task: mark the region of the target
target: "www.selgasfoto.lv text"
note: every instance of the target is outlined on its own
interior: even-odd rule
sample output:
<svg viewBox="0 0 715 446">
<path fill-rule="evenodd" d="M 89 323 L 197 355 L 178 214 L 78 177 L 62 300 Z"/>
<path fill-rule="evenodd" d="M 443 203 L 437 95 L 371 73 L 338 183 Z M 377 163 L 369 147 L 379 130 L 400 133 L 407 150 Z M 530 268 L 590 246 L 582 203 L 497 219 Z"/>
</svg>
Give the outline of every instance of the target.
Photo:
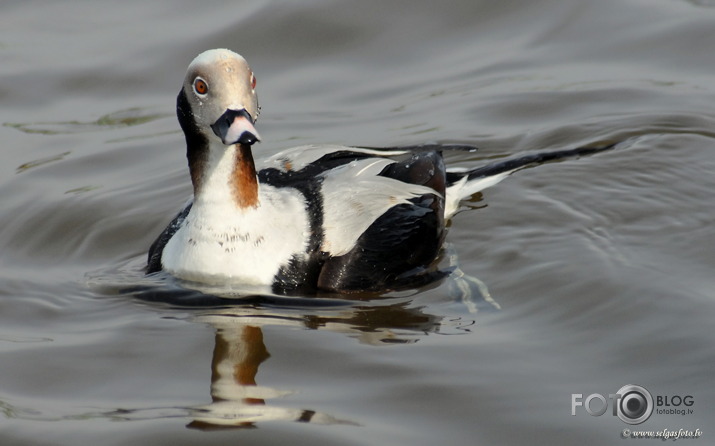
<svg viewBox="0 0 715 446">
<path fill-rule="evenodd" d="M 623 429 L 621 434 L 622 438 L 657 438 L 665 440 L 691 439 L 700 438 L 703 433 L 700 429 L 691 430 L 681 429 L 664 429 L 656 431 L 637 431 L 626 428 Z"/>
</svg>

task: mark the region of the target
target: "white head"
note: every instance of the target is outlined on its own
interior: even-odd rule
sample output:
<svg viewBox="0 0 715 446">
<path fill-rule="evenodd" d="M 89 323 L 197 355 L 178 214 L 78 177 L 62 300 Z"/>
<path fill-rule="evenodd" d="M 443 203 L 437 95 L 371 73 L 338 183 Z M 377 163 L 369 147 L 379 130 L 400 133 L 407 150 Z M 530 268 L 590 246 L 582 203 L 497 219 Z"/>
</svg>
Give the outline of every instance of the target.
<svg viewBox="0 0 715 446">
<path fill-rule="evenodd" d="M 218 138 L 225 145 L 237 144 L 250 145 L 261 139 L 253 126 L 260 112 L 255 90 L 256 78 L 244 58 L 232 51 L 225 49 L 212 49 L 199 54 L 189 65 L 177 103 L 177 114 L 188 140 L 189 133 L 199 134 L 209 141 L 213 138 Z"/>
</svg>

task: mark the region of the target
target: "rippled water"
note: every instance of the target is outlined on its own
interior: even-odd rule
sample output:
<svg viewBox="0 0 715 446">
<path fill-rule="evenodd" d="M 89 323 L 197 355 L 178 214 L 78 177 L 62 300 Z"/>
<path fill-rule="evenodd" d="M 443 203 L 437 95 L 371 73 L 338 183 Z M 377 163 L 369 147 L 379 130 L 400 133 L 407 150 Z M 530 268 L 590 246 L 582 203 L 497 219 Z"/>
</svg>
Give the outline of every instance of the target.
<svg viewBox="0 0 715 446">
<path fill-rule="evenodd" d="M 599 1 L 582 0 L 402 2 L 298 1 L 121 3 L 51 2 L 5 2 L 0 7 L 0 135 L 3 156 L 0 171 L 0 440 L 3 445 L 252 444 L 615 444 L 624 430 L 701 429 L 706 443 L 713 439 L 715 363 L 714 211 L 715 169 L 715 3 L 703 0 Z M 478 197 L 452 222 L 444 263 L 455 252 L 465 273 L 483 281 L 494 301 L 454 299 L 449 281 L 432 288 L 371 299 L 253 299 L 240 302 L 197 297 L 168 279 L 144 279 L 142 270 L 148 246 L 191 193 L 181 136 L 173 106 L 186 66 L 200 50 L 227 46 L 245 55 L 256 73 L 261 106 L 259 157 L 302 143 L 338 143 L 385 146 L 436 141 L 475 144 L 479 152 L 448 157 L 451 164 L 467 166 L 526 151 L 623 141 L 613 152 L 523 170 Z M 614 393 L 625 384 L 641 384 L 655 396 L 692 395 L 692 415 L 653 414 L 643 425 L 629 426 L 609 413 L 595 418 L 580 408 L 571 416 L 571 394 Z M 164 292 L 135 293 L 145 285 Z"/>
</svg>

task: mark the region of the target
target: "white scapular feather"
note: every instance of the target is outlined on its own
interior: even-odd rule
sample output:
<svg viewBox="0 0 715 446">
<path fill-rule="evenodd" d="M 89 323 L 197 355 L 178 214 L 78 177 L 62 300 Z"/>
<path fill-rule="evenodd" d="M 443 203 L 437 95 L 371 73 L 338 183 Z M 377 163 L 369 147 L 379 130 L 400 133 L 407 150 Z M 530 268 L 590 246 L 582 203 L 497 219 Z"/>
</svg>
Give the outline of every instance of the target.
<svg viewBox="0 0 715 446">
<path fill-rule="evenodd" d="M 389 209 L 410 199 L 424 194 L 435 193 L 433 189 L 424 186 L 405 183 L 394 179 L 377 175 L 384 167 L 393 162 L 388 159 L 367 159 L 353 162 L 328 171 L 324 175 L 323 187 L 324 211 L 324 236 L 323 250 L 334 256 L 343 255 L 351 250 L 359 237 L 372 223 Z"/>
</svg>

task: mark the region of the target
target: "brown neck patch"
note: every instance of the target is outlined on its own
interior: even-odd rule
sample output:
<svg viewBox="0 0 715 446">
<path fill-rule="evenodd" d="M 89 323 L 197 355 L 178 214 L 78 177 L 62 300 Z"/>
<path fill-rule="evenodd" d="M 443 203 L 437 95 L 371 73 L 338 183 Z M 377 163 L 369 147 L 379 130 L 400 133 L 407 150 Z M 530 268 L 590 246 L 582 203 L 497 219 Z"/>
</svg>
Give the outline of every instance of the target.
<svg viewBox="0 0 715 446">
<path fill-rule="evenodd" d="M 255 207 L 259 204 L 258 195 L 258 185 L 257 176 L 250 146 L 239 144 L 236 151 L 234 168 L 230 184 L 232 189 L 234 201 L 239 208 Z"/>
</svg>

